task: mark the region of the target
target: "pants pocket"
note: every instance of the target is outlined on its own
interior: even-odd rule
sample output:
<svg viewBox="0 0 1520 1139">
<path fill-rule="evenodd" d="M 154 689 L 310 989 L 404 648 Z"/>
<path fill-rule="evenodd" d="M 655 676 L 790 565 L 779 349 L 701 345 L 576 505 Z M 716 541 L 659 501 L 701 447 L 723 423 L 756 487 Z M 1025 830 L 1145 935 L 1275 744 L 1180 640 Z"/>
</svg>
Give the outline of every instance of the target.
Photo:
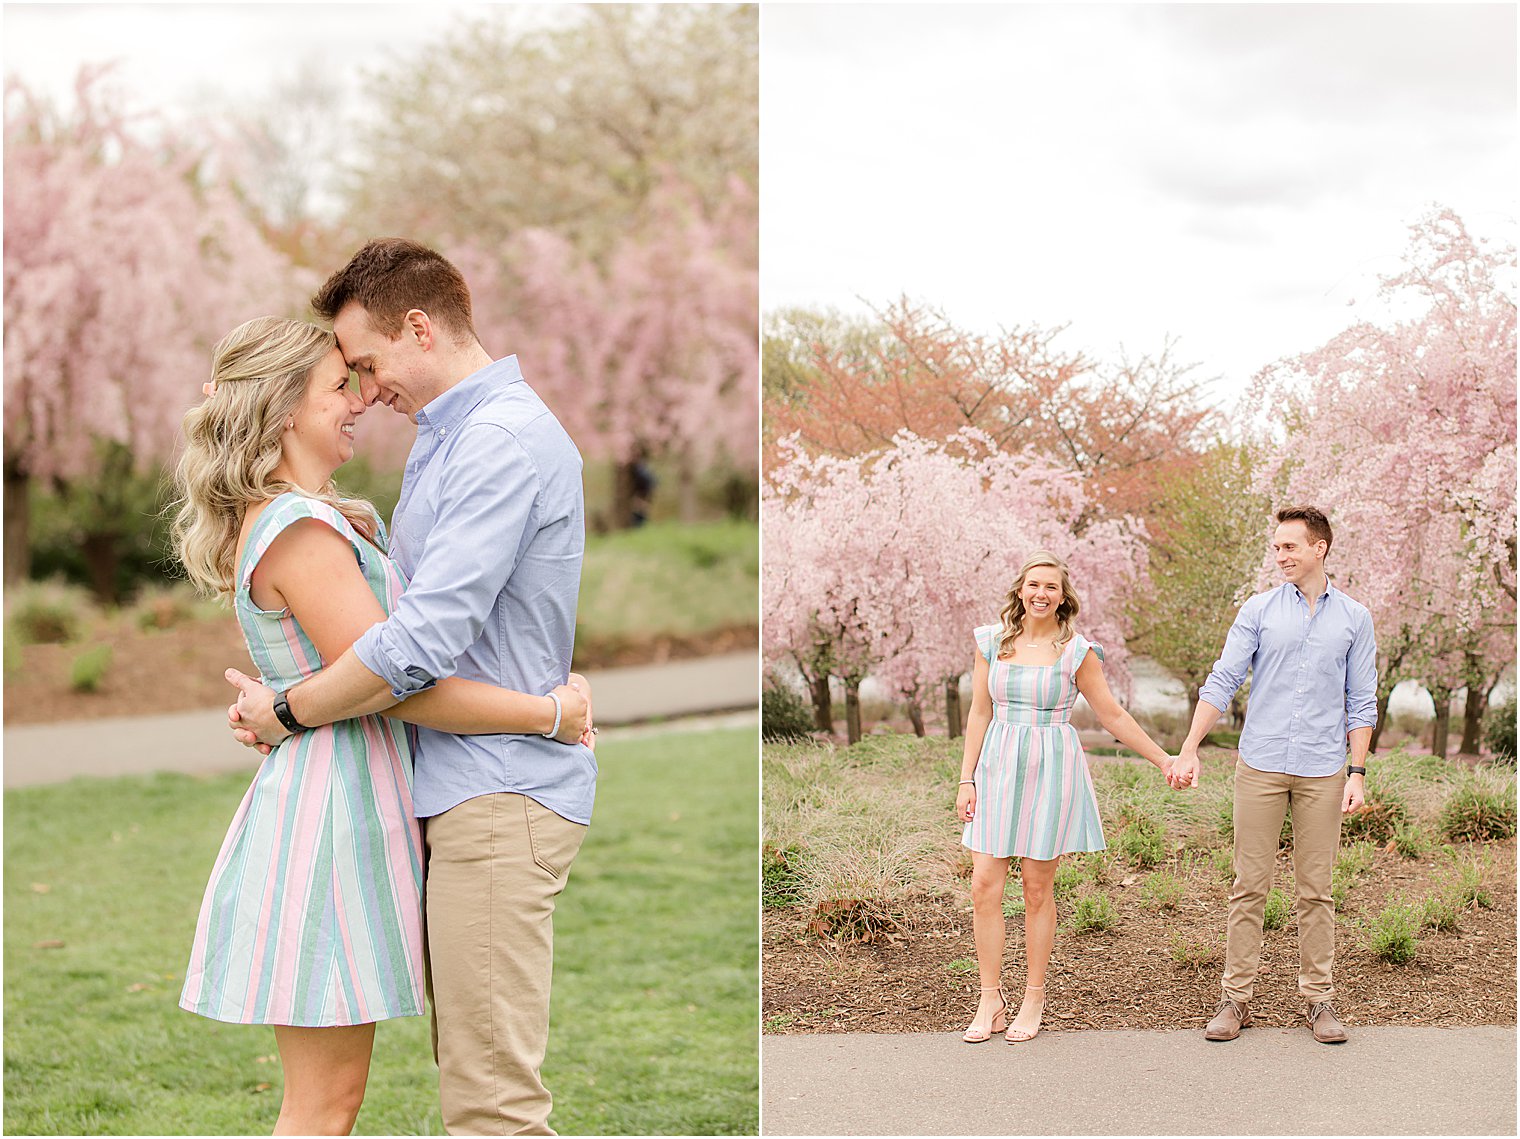
<svg viewBox="0 0 1520 1139">
<path fill-rule="evenodd" d="M 527 796 L 523 796 L 526 825 L 534 862 L 554 878 L 561 878 L 566 874 L 578 851 L 588 828 L 584 825 L 567 820 Z"/>
</svg>

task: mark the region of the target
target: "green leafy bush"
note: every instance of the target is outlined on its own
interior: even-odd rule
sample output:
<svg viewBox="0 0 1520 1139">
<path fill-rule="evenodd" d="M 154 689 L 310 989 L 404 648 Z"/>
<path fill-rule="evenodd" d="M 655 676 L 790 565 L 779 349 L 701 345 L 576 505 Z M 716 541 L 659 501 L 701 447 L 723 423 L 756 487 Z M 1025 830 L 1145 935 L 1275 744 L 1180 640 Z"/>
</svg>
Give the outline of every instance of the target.
<svg viewBox="0 0 1520 1139">
<path fill-rule="evenodd" d="M 1450 841 L 1480 841 L 1511 838 L 1516 834 L 1516 789 L 1513 777 L 1501 782 L 1485 778 L 1476 772 L 1461 780 L 1443 805 L 1438 821 L 1440 832 Z"/>
<path fill-rule="evenodd" d="M 1516 698 L 1512 696 L 1502 703 L 1488 708 L 1484 732 L 1485 742 L 1494 755 L 1495 761 L 1512 767 L 1516 766 L 1517 705 Z"/>
<path fill-rule="evenodd" d="M 1216 963 L 1221 957 L 1219 941 L 1205 938 L 1185 938 L 1173 933 L 1170 937 L 1170 954 L 1173 961 L 1179 965 L 1195 967 L 1200 967 Z"/>
<path fill-rule="evenodd" d="M 1138 869 L 1147 869 L 1155 866 L 1165 859 L 1167 852 L 1165 833 L 1161 825 L 1150 818 L 1141 816 L 1126 824 L 1119 836 L 1117 844 L 1120 853 Z"/>
<path fill-rule="evenodd" d="M 1424 906 L 1395 902 L 1385 907 L 1367 924 L 1366 929 L 1370 948 L 1376 956 L 1393 964 L 1405 964 L 1415 959 L 1418 945 L 1418 933 L 1424 920 Z"/>
<path fill-rule="evenodd" d="M 1482 884 L 1487 865 L 1487 858 L 1453 856 L 1453 874 L 1446 882 L 1445 889 L 1458 908 L 1488 908 L 1492 906 L 1492 898 Z"/>
<path fill-rule="evenodd" d="M 1430 843 L 1425 831 L 1417 824 L 1412 822 L 1401 822 L 1395 829 L 1391 842 L 1396 852 L 1402 857 L 1408 859 L 1415 859 L 1420 857 L 1429 849 Z"/>
<path fill-rule="evenodd" d="M 1423 904 L 1422 921 L 1423 927 L 1443 931 L 1453 931 L 1457 929 L 1460 910 L 1451 891 L 1444 890 L 1426 897 Z"/>
<path fill-rule="evenodd" d="M 1102 891 L 1088 891 L 1078 896 L 1074 905 L 1070 928 L 1077 933 L 1102 931 L 1113 927 L 1118 921 L 1118 909 L 1107 893 Z"/>
<path fill-rule="evenodd" d="M 76 640 L 80 635 L 90 604 L 83 590 L 57 582 L 29 583 L 13 592 L 7 623 L 7 639 L 16 638 L 23 643 L 40 644 L 61 644 Z"/>
<path fill-rule="evenodd" d="M 1365 801 L 1361 810 L 1343 817 L 1341 828 L 1341 841 L 1346 844 L 1366 839 L 1382 845 L 1391 840 L 1399 825 L 1409 818 L 1408 804 L 1385 782 L 1385 773 L 1374 767 L 1375 775 L 1370 773 L 1365 782 Z"/>
<path fill-rule="evenodd" d="M 810 705 L 789 686 L 775 681 L 766 685 L 762 693 L 762 739 L 767 742 L 792 742 L 807 738 L 813 729 L 813 714 Z"/>
<path fill-rule="evenodd" d="M 112 649 L 110 645 L 102 644 L 88 649 L 73 660 L 71 671 L 71 686 L 75 692 L 90 693 L 98 690 L 108 671 L 112 660 Z"/>
<path fill-rule="evenodd" d="M 1186 885 L 1180 877 L 1170 871 L 1162 870 L 1149 875 L 1142 886 L 1142 896 L 1157 909 L 1174 911 L 1186 895 Z"/>
<path fill-rule="evenodd" d="M 1293 900 L 1282 890 L 1274 886 L 1268 894 L 1265 903 L 1263 919 L 1264 928 L 1270 930 L 1284 929 L 1293 910 Z"/>
<path fill-rule="evenodd" d="M 1072 894 L 1088 881 L 1088 876 L 1082 863 L 1074 859 L 1066 858 L 1057 867 L 1053 880 L 1053 894 L 1058 898 Z"/>
</svg>

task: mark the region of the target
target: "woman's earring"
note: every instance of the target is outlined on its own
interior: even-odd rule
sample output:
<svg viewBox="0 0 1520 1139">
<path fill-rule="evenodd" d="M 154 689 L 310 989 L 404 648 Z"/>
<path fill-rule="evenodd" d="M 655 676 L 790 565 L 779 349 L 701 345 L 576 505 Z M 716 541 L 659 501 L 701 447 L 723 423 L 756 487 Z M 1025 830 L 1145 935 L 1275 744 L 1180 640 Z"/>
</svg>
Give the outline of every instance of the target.
<svg viewBox="0 0 1520 1139">
<path fill-rule="evenodd" d="M 293 418 L 287 420 L 287 430 L 293 430 Z"/>
</svg>

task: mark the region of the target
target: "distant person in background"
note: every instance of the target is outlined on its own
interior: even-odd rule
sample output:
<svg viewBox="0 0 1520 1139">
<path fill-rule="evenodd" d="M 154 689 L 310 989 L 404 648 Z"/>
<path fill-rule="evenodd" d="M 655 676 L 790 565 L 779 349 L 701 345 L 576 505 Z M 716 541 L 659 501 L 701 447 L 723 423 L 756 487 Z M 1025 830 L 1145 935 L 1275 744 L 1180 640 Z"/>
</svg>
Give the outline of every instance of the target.
<svg viewBox="0 0 1520 1139">
<path fill-rule="evenodd" d="M 455 674 L 541 694 L 563 685 L 569 673 L 584 543 L 581 458 L 572 440 L 522 375 L 515 355 L 493 361 L 474 333 L 469 289 L 457 268 L 436 252 L 402 238 L 373 239 L 323 285 L 312 307 L 332 323 L 344 360 L 357 373 L 364 404 L 384 404 L 418 425 L 394 519 L 393 554 L 411 584 L 388 619 L 371 627 L 322 671 L 280 694 L 230 669 L 241 692 L 230 718 L 243 743 L 272 743 L 315 726 L 381 709 Z M 424 830 L 429 974 L 443 1121 L 449 1134 L 548 1134 L 551 1097 L 539 1075 L 548 1037 L 554 907 L 591 820 L 597 770 L 592 750 L 531 734 L 469 735 L 421 727 L 415 733 L 415 808 Z"/>
<path fill-rule="evenodd" d="M 640 527 L 647 523 L 652 503 L 652 496 L 658 481 L 646 457 L 641 451 L 631 467 L 632 486 L 631 503 L 631 521 L 634 528 Z"/>
<path fill-rule="evenodd" d="M 975 628 L 972 694 L 957 802 L 957 817 L 965 823 L 962 843 L 972 851 L 974 934 L 981 986 L 977 1012 L 962 1038 L 969 1043 L 983 1042 L 1002 1031 L 1010 1044 L 1031 1040 L 1039 1033 L 1044 1005 L 1045 981 L 1057 923 L 1052 883 L 1062 854 L 1105 849 L 1104 835 L 1084 751 L 1069 715 L 1080 691 L 1106 731 L 1169 775 L 1171 759 L 1115 700 L 1103 676 L 1101 647 L 1075 632 L 1073 622 L 1081 607 L 1065 564 L 1042 550 L 1029 557 L 1006 597 L 1000 623 Z M 1001 977 L 1006 925 L 1002 906 L 1011 860 L 1019 857 L 1025 910 L 1026 984 L 1020 1009 L 1011 1022 Z"/>
<path fill-rule="evenodd" d="M 1198 747 L 1251 671 L 1251 693 L 1234 773 L 1234 878 L 1227 922 L 1227 950 L 1220 1004 L 1205 1030 L 1206 1040 L 1231 1041 L 1251 1022 L 1250 1004 L 1259 967 L 1265 905 L 1285 814 L 1291 809 L 1300 957 L 1299 987 L 1314 1039 L 1323 1043 L 1343 1043 L 1348 1036 L 1333 1003 L 1334 914 L 1332 876 L 1342 817 L 1363 807 L 1365 766 L 1376 717 L 1376 644 L 1369 610 L 1332 585 L 1323 568 L 1334 538 L 1326 514 L 1311 505 L 1280 509 L 1271 545 L 1285 583 L 1244 602 L 1232 626 L 1222 653 L 1204 686 L 1172 778 L 1174 786 L 1195 786 L 1201 769 Z"/>
<path fill-rule="evenodd" d="M 289 738 L 267 756 L 245 795 L 216 859 L 202 904 L 180 1005 L 222 1022 L 272 1024 L 286 1078 L 276 1134 L 349 1134 L 364 1097 L 376 1020 L 424 1013 L 423 848 L 412 800 L 412 749 L 398 719 L 458 733 L 557 732 L 561 748 L 583 737 L 589 714 L 586 693 L 562 684 L 550 695 L 530 695 L 453 677 L 377 715 L 346 719 Z M 175 554 L 199 589 L 232 601 L 252 658 L 269 682 L 284 688 L 343 655 L 358 636 L 397 606 L 406 582 L 386 551 L 386 533 L 369 502 L 339 497 L 332 476 L 353 454 L 355 424 L 365 410 L 332 333 L 310 324 L 267 316 L 235 328 L 216 348 L 205 400 L 184 418 L 185 446 L 175 474 L 180 499 L 172 530 Z"/>
</svg>

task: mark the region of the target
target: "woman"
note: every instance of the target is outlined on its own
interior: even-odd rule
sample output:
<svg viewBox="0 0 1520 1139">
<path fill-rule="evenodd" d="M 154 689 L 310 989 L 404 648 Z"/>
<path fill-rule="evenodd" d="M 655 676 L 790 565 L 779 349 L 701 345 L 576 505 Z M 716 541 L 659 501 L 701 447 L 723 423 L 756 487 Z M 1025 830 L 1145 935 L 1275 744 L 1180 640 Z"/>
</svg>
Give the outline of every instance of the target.
<svg viewBox="0 0 1520 1139">
<path fill-rule="evenodd" d="M 452 677 L 380 715 L 345 721 L 289 737 L 265 758 L 221 846 L 202 905 L 180 1005 L 215 1020 L 272 1024 L 286 1076 L 276 1134 L 349 1134 L 362 1101 L 377 1020 L 424 1013 L 421 833 L 411 804 L 411 757 L 403 720 L 457 733 L 532 732 L 589 744 L 589 702 L 575 682 L 537 697 Z M 263 317 L 236 328 L 216 348 L 207 399 L 184 416 L 185 450 L 175 473 L 180 505 L 172 529 L 175 553 L 198 588 L 232 603 L 252 656 L 267 683 L 282 690 L 340 656 L 367 627 L 385 618 L 406 585 L 385 552 L 385 533 L 372 505 L 338 496 L 331 477 L 353 454 L 353 425 L 365 409 L 332 333 L 303 322 Z"/>
<path fill-rule="evenodd" d="M 1029 1041 L 1038 1034 L 1043 1013 L 1045 977 L 1055 933 L 1054 878 L 1062 853 L 1105 849 L 1101 821 L 1080 740 L 1068 717 L 1079 691 L 1107 731 L 1166 773 L 1172 760 L 1112 697 L 1101 670 L 1102 649 L 1073 631 L 1072 621 L 1081 608 L 1064 563 L 1043 550 L 1030 557 L 1006 598 L 1000 624 L 977 627 L 971 704 L 956 812 L 965 825 L 962 843 L 972 851 L 974 934 L 982 989 L 977 1011 L 963 1038 L 968 1043 L 984 1042 L 1000 1031 L 1009 1043 Z M 1027 984 L 1018 1014 L 1010 1023 L 1000 977 L 1005 933 L 1002 903 L 1010 861 L 1020 858 L 1025 914 Z"/>
</svg>

